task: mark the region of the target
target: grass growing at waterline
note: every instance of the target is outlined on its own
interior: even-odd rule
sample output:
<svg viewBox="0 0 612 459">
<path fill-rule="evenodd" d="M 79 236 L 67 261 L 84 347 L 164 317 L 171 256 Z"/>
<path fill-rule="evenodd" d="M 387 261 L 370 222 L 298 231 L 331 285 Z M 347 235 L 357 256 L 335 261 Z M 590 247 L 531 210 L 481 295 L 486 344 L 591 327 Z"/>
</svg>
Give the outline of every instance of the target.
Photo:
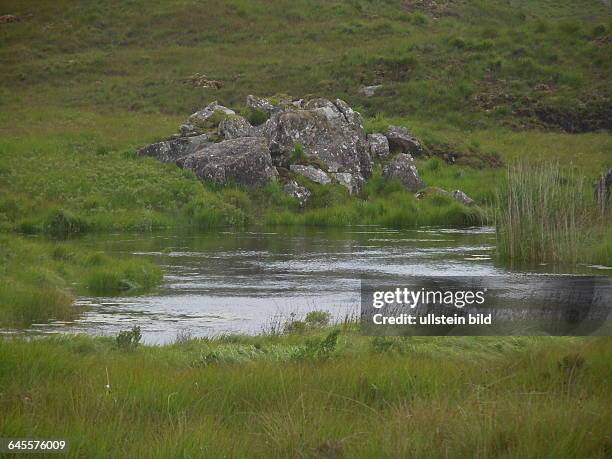
<svg viewBox="0 0 612 459">
<path fill-rule="evenodd" d="M 7 437 L 31 436 L 69 439 L 72 457 L 305 457 L 328 458 L 413 457 L 506 457 L 605 458 L 609 452 L 612 420 L 608 382 L 612 369 L 612 349 L 609 338 L 370 338 L 359 335 L 350 327 L 315 329 L 304 334 L 244 337 L 231 336 L 210 340 L 184 339 L 167 346 L 120 346 L 113 338 L 59 337 L 33 341 L 0 339 L 0 431 Z"/>
<path fill-rule="evenodd" d="M 90 294 L 111 295 L 121 292 L 144 292 L 158 285 L 162 279 L 161 269 L 153 262 L 139 258 L 123 258 L 111 257 L 101 252 L 84 249 L 76 243 L 55 241 L 31 240 L 16 236 L 0 235 L 0 327 L 25 327 L 35 323 L 44 323 L 53 320 L 70 320 L 76 318 L 78 311 L 73 305 L 74 294 Z"/>
<path fill-rule="evenodd" d="M 530 162 L 520 161 L 508 169 L 505 183 L 498 188 L 496 217 L 498 252 L 502 257 L 518 262 L 540 263 L 546 262 L 575 264 L 579 261 L 599 260 L 611 265 L 609 241 L 609 234 L 611 230 L 609 215 L 598 214 L 591 189 L 582 178 L 568 168 L 562 168 L 558 163 Z M 593 242 L 601 239 L 601 235 L 607 235 L 607 240 L 593 248 Z"/>
</svg>

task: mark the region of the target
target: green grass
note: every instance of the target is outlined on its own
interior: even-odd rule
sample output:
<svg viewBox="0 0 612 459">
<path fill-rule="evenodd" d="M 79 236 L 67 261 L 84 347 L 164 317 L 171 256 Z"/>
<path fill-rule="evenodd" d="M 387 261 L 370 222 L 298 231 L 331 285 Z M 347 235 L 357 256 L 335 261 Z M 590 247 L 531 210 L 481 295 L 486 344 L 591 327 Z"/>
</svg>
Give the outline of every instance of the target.
<svg viewBox="0 0 612 459">
<path fill-rule="evenodd" d="M 76 241 L 60 242 L 51 242 L 39 239 L 31 240 L 16 236 L 0 235 L 0 327 L 26 327 L 36 323 L 44 323 L 53 320 L 72 320 L 78 316 L 79 311 L 73 304 L 75 295 L 91 294 L 112 295 L 120 292 L 132 294 L 146 292 L 161 283 L 162 277 L 161 269 L 154 263 L 146 259 L 112 257 L 103 253 L 84 248 Z"/>
<path fill-rule="evenodd" d="M 71 456 L 102 457 L 448 457 L 577 457 L 606 458 L 611 432 L 609 379 L 612 347 L 608 338 L 371 338 L 358 335 L 351 327 L 342 327 L 333 344 L 329 328 L 302 334 L 251 337 L 231 336 L 212 340 L 182 339 L 174 345 L 120 347 L 112 338 L 58 337 L 28 342 L 18 339 L 0 340 L 0 411 L 0 431 L 7 437 L 67 438 L 70 442 Z M 309 348 L 327 349 L 326 353 L 303 354 Z"/>
<path fill-rule="evenodd" d="M 574 264 L 580 261 L 592 262 L 594 260 L 606 265 L 612 264 L 610 237 L 611 229 L 609 212 L 602 216 L 595 205 L 591 186 L 585 186 L 583 177 L 575 175 L 570 169 L 560 167 L 558 163 L 530 162 L 520 162 L 508 169 L 505 183 L 498 189 L 497 206 L 495 217 L 497 228 L 497 249 L 500 256 L 516 263 L 541 263 L 546 262 Z M 601 241 L 592 246 L 594 240 Z"/>
<path fill-rule="evenodd" d="M 0 230 L 55 233 L 57 228 L 47 223 L 55 211 L 72 217 L 76 227 L 61 227 L 60 232 L 146 230 L 189 223 L 203 228 L 259 223 L 265 210 L 282 216 L 265 220 L 329 225 L 362 222 L 404 226 L 421 223 L 448 225 L 473 219 L 459 209 L 423 209 L 424 216 L 404 215 L 400 209 L 372 210 L 370 202 L 339 202 L 336 191 L 321 193 L 303 216 L 295 202 L 278 196 L 274 186 L 254 196 L 236 198 L 241 192 L 200 185 L 191 174 L 132 154 L 136 148 L 171 134 L 189 114 L 216 98 L 258 123 L 263 116 L 244 107 L 246 94 L 342 97 L 365 114 L 368 130 L 384 130 L 389 123 L 406 125 L 423 140 L 432 154 L 448 150 L 461 153 L 457 165 L 434 174 L 424 170 L 427 185 L 462 189 L 483 206 L 492 199 L 494 185 L 504 172 L 487 166 L 492 154 L 505 162 L 524 156 L 570 161 L 592 179 L 609 165 L 610 137 L 600 124 L 610 116 L 598 108 L 609 96 L 607 46 L 601 39 L 610 35 L 610 10 L 595 0 L 577 6 L 569 1 L 550 3 L 520 1 L 440 2 L 440 7 L 424 8 L 415 2 L 372 0 L 316 2 L 278 0 L 274 9 L 261 1 L 185 1 L 171 5 L 165 2 L 137 0 L 119 5 L 109 2 L 3 2 L 3 9 L 23 17 L 20 22 L 3 25 L 0 40 L 0 100 L 5 108 L 0 115 Z M 570 135 L 558 131 L 575 117 L 591 120 L 590 134 Z M 220 89 L 194 87 L 188 78 L 197 72 L 224 83 Z M 371 99 L 358 94 L 359 86 L 381 82 L 384 88 Z M 403 205 L 407 213 L 420 206 Z"/>
</svg>

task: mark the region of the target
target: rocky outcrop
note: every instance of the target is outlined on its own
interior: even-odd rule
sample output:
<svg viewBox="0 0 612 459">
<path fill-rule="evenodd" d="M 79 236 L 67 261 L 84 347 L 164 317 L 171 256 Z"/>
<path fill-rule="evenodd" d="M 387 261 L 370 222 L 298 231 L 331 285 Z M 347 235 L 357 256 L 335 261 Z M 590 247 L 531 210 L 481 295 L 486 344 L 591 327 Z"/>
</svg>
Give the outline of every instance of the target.
<svg viewBox="0 0 612 459">
<path fill-rule="evenodd" d="M 331 183 L 331 178 L 323 171 L 313 166 L 309 165 L 300 165 L 294 164 L 290 166 L 290 171 L 303 176 L 312 181 L 319 184 L 326 185 Z"/>
<path fill-rule="evenodd" d="M 391 152 L 398 152 L 403 153 L 418 154 L 422 153 L 423 149 L 421 144 L 406 128 L 398 126 L 390 126 L 385 134 L 388 140 Z"/>
<path fill-rule="evenodd" d="M 249 187 L 265 184 L 277 176 L 279 169 L 283 174 L 281 179 L 284 183 L 294 178 L 287 169 L 322 185 L 340 183 L 353 195 L 361 192 L 363 185 L 372 172 L 372 157 L 387 161 L 391 150 L 402 151 L 383 169 L 384 177 L 397 178 L 411 191 L 423 186 L 411 155 L 405 152 L 421 150 L 420 143 L 405 128 L 390 126 L 386 134 L 377 133 L 366 135 L 361 115 L 340 99 L 333 101 L 321 98 L 292 100 L 287 98 L 277 103 L 250 95 L 247 99 L 247 107 L 266 113 L 253 118 L 268 120 L 254 127 L 247 119 L 215 101 L 190 116 L 188 121 L 181 125 L 178 133 L 165 140 L 138 150 L 138 155 L 154 157 L 164 162 L 174 162 L 181 167 L 192 169 L 200 179 L 223 183 L 233 182 Z M 290 194 L 305 194 L 291 185 L 285 190 Z"/>
<path fill-rule="evenodd" d="M 194 153 L 180 159 L 177 163 L 181 167 L 193 170 L 198 177 L 203 180 L 209 180 L 219 184 L 234 183 L 250 188 L 254 188 L 268 183 L 278 174 L 272 163 L 271 157 L 265 139 L 256 137 L 242 137 L 208 145 Z"/>
<path fill-rule="evenodd" d="M 398 179 L 403 184 L 405 188 L 412 192 L 415 192 L 424 186 L 424 183 L 419 176 L 413 157 L 409 154 L 402 153 L 395 156 L 390 163 L 383 168 L 383 176 L 387 179 Z"/>
<path fill-rule="evenodd" d="M 390 149 L 388 140 L 386 136 L 382 134 L 377 133 L 367 135 L 368 144 L 370 153 L 372 158 L 384 159 L 388 157 L 390 153 Z"/>
<path fill-rule="evenodd" d="M 148 156 L 153 157 L 163 162 L 174 162 L 186 156 L 195 152 L 199 149 L 211 144 L 206 134 L 202 134 L 197 136 L 181 137 L 152 144 L 139 150 L 137 154 L 141 156 Z"/>
<path fill-rule="evenodd" d="M 291 180 L 283 188 L 284 192 L 295 198 L 298 202 L 301 208 L 305 205 L 311 196 L 311 192 L 307 188 L 300 185 L 295 181 Z"/>
<path fill-rule="evenodd" d="M 306 156 L 320 161 L 325 164 L 330 173 L 345 172 L 355 176 L 359 181 L 371 175 L 371 161 L 367 146 L 366 136 L 360 115 L 349 107 L 345 102 L 338 100 L 334 103 L 326 99 L 311 99 L 300 105 L 300 108 L 290 109 L 276 113 L 270 119 L 265 128 L 265 135 L 269 142 L 271 152 L 274 163 L 279 166 L 285 166 L 290 163 L 291 154 L 298 143 L 302 146 Z"/>
</svg>

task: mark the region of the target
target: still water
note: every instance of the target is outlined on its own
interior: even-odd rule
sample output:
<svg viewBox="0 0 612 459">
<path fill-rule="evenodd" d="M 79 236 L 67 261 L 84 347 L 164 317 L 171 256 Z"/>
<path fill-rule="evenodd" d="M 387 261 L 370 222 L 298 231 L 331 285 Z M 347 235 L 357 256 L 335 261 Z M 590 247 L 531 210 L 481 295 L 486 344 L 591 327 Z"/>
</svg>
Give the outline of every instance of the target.
<svg viewBox="0 0 612 459">
<path fill-rule="evenodd" d="M 354 227 L 350 230 L 288 230 L 138 235 L 122 234 L 87 237 L 81 242 L 92 249 L 150 258 L 164 268 L 164 282 L 160 287 L 146 295 L 115 297 L 80 297 L 77 304 L 82 310 L 79 320 L 36 326 L 29 332 L 44 334 L 61 332 L 111 335 L 135 325 L 141 326 L 144 341 L 148 343 L 168 343 L 181 334 L 196 336 L 211 336 L 229 333 L 261 333 L 280 317 L 287 317 L 292 313 L 301 316 L 313 309 L 330 311 L 336 318 L 358 313 L 360 280 L 364 275 L 371 279 L 394 280 L 409 275 L 447 275 L 482 276 L 508 273 L 507 269 L 494 262 L 495 234 L 492 228 L 445 229 L 441 228 L 423 228 L 416 230 L 396 230 L 373 227 Z"/>
</svg>

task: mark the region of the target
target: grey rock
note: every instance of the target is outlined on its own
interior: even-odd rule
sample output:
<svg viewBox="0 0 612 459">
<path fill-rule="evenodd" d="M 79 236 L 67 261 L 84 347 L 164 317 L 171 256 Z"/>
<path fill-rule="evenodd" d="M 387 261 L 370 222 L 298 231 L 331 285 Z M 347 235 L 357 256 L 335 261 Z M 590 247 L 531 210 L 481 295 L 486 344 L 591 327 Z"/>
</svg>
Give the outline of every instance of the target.
<svg viewBox="0 0 612 459">
<path fill-rule="evenodd" d="M 246 105 L 253 109 L 263 111 L 269 114 L 280 111 L 281 108 L 271 103 L 268 99 L 262 98 L 252 95 L 247 95 Z"/>
<path fill-rule="evenodd" d="M 410 154 L 401 153 L 394 157 L 390 163 L 383 168 L 383 176 L 387 179 L 397 179 L 410 191 L 415 192 L 424 186 L 424 183 L 419 176 L 414 160 Z"/>
<path fill-rule="evenodd" d="M 196 136 L 202 134 L 202 131 L 191 123 L 183 123 L 179 128 L 179 136 L 177 137 L 185 137 Z"/>
<path fill-rule="evenodd" d="M 290 181 L 283 188 L 284 192 L 297 199 L 300 207 L 303 207 L 307 202 L 311 196 L 311 192 L 307 188 L 300 185 L 294 181 Z"/>
<path fill-rule="evenodd" d="M 301 144 L 307 156 L 321 160 L 327 167 L 330 172 L 348 172 L 368 177 L 371 173 L 371 161 L 367 146 L 366 134 L 363 128 L 360 115 L 343 102 L 338 100 L 335 104 L 326 99 L 312 99 L 302 104 L 302 108 L 297 108 L 276 113 L 272 115 L 265 128 L 265 135 L 269 142 L 273 161 L 280 166 L 287 166 L 292 152 L 297 144 Z"/>
<path fill-rule="evenodd" d="M 262 129 L 257 129 L 250 124 L 243 116 L 233 115 L 226 118 L 219 123 L 218 130 L 219 134 L 227 140 L 243 137 L 256 137 L 263 136 L 263 132 Z"/>
<path fill-rule="evenodd" d="M 324 185 L 331 183 L 331 178 L 323 171 L 313 166 L 309 165 L 298 165 L 294 164 L 290 166 L 290 171 L 303 176 L 316 183 Z"/>
<path fill-rule="evenodd" d="M 385 134 L 388 140 L 390 149 L 392 152 L 396 152 L 416 154 L 422 153 L 422 145 L 406 128 L 398 126 L 390 126 Z"/>
<path fill-rule="evenodd" d="M 254 137 L 243 137 L 235 139 L 227 140 L 209 145 L 188 156 L 182 158 L 177 162 L 181 167 L 193 170 L 198 177 L 203 180 L 209 180 L 219 184 L 236 183 L 250 188 L 254 188 L 268 183 L 276 177 L 278 173 L 272 163 L 267 144 L 264 138 Z"/>
<path fill-rule="evenodd" d="M 384 159 L 388 157 L 390 153 L 389 143 L 387 137 L 384 135 L 379 133 L 375 133 L 367 136 L 368 143 L 371 156 L 381 159 Z"/>
<path fill-rule="evenodd" d="M 374 96 L 378 89 L 382 88 L 382 85 L 372 85 L 370 86 L 364 86 L 359 89 L 360 94 L 365 96 L 366 97 L 370 97 Z"/>
<path fill-rule="evenodd" d="M 455 190 L 450 193 L 453 198 L 459 202 L 467 206 L 470 206 L 472 205 L 476 202 L 461 190 Z"/>
<path fill-rule="evenodd" d="M 227 116 L 235 115 L 234 111 L 226 107 L 219 105 L 217 101 L 214 101 L 204 108 L 192 114 L 189 118 L 190 123 L 196 125 L 202 125 L 217 112 L 219 112 Z"/>
<path fill-rule="evenodd" d="M 363 178 L 360 174 L 340 173 L 334 173 L 333 176 L 338 183 L 346 187 L 350 194 L 358 194 L 362 190 L 364 182 L 365 182 Z"/>
<path fill-rule="evenodd" d="M 168 140 L 152 144 L 137 151 L 137 154 L 141 156 L 148 156 L 153 157 L 163 162 L 175 162 L 183 157 L 193 153 L 199 149 L 211 143 L 205 133 L 200 135 L 188 137 L 180 137 L 176 139 Z"/>
</svg>

